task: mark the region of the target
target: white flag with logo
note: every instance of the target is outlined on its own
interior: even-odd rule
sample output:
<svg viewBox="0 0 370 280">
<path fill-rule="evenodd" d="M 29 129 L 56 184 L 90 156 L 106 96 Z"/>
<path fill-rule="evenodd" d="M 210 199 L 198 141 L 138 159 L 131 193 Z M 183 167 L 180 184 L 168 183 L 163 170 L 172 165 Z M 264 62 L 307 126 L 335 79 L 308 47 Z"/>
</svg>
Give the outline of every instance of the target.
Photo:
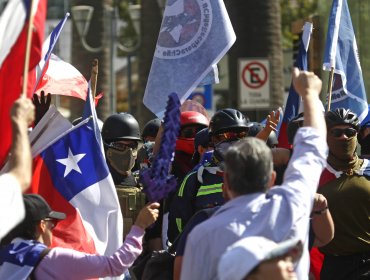
<svg viewBox="0 0 370 280">
<path fill-rule="evenodd" d="M 216 65 L 224 55 L 235 42 L 236 37 L 224 4 L 222 0 L 168 0 L 164 13 L 146 89 L 143 102 L 150 110 L 160 118 L 163 118 L 168 95 L 173 92 L 177 93 L 181 102 L 181 104 L 213 69 L 212 65 Z"/>
</svg>

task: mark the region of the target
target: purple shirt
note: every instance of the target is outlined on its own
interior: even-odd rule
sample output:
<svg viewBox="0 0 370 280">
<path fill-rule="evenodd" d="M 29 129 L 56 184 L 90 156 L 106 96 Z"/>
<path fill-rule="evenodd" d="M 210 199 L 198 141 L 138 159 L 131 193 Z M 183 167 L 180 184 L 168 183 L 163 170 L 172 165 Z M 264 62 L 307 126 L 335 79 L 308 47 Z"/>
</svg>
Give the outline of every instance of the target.
<svg viewBox="0 0 370 280">
<path fill-rule="evenodd" d="M 132 226 L 131 230 L 127 236 L 122 246 L 111 256 L 104 256 L 87 254 L 71 249 L 57 247 L 52 249 L 43 259 L 37 267 L 35 271 L 35 275 L 36 279 L 41 279 L 45 280 L 50 279 L 67 279 L 71 280 L 76 279 L 87 279 L 111 276 L 118 276 L 124 273 L 133 263 L 142 251 L 142 241 L 144 234 L 144 230 L 136 226 Z"/>
</svg>

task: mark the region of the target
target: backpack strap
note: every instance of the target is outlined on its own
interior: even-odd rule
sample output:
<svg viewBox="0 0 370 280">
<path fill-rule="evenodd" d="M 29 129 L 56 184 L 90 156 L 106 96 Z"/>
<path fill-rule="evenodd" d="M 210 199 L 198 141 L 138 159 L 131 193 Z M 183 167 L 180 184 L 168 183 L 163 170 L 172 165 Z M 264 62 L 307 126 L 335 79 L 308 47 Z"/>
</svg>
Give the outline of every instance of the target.
<svg viewBox="0 0 370 280">
<path fill-rule="evenodd" d="M 45 248 L 40 254 L 39 258 L 33 269 L 31 274 L 30 275 L 29 279 L 32 280 L 36 280 L 34 273 L 36 269 L 45 256 L 49 253 L 51 249 L 49 248 Z"/>
</svg>

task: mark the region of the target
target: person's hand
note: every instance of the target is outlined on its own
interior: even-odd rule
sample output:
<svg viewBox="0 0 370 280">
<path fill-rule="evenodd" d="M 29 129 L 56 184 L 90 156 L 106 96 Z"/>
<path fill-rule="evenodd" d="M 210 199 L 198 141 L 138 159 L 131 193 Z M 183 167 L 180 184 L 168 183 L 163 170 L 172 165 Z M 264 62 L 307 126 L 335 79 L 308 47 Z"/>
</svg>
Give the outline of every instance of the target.
<svg viewBox="0 0 370 280">
<path fill-rule="evenodd" d="M 11 120 L 15 123 L 19 124 L 24 123 L 26 127 L 27 126 L 28 126 L 33 122 L 34 118 L 34 114 L 35 108 L 30 99 L 23 97 L 19 97 L 14 103 L 11 110 Z"/>
<path fill-rule="evenodd" d="M 143 229 L 145 229 L 155 222 L 157 219 L 159 214 L 159 210 L 160 204 L 156 202 L 152 203 L 148 203 L 145 207 L 141 209 L 136 219 L 135 224 L 137 226 Z"/>
<path fill-rule="evenodd" d="M 293 79 L 292 79 L 294 87 L 298 94 L 303 98 L 308 96 L 309 95 L 314 94 L 317 96 L 320 94 L 322 86 L 322 82 L 313 72 L 301 71 L 300 72 L 298 68 L 294 67 L 293 70 Z"/>
<path fill-rule="evenodd" d="M 267 117 L 266 122 L 266 127 L 271 129 L 272 130 L 276 132 L 277 131 L 277 127 L 279 123 L 280 119 L 280 113 L 281 109 L 279 107 L 277 110 L 273 111 L 271 111 Z"/>
<path fill-rule="evenodd" d="M 34 123 L 35 127 L 48 110 L 50 106 L 51 100 L 51 95 L 49 92 L 46 96 L 46 99 L 45 96 L 45 92 L 43 91 L 41 91 L 41 95 L 40 98 L 37 94 L 33 94 L 33 96 L 32 100 L 35 106 L 36 109 L 35 124 Z"/>
<path fill-rule="evenodd" d="M 322 211 L 326 209 L 327 209 L 328 205 L 326 198 L 322 194 L 316 193 L 314 197 L 313 209 L 312 210 L 313 212 Z"/>
</svg>

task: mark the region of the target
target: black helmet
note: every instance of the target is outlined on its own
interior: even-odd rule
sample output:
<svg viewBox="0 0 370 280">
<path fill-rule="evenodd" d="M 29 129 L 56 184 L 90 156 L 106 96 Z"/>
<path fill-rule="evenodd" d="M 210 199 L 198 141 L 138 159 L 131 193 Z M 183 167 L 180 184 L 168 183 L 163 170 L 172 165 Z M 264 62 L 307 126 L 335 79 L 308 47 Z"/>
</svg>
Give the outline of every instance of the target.
<svg viewBox="0 0 370 280">
<path fill-rule="evenodd" d="M 289 121 L 288 126 L 287 124 L 286 132 L 289 144 L 293 144 L 294 138 L 298 130 L 302 125 L 304 118 L 303 112 L 302 112 Z"/>
<path fill-rule="evenodd" d="M 158 131 L 161 124 L 161 120 L 157 118 L 151 120 L 146 123 L 143 129 L 142 136 L 143 138 L 148 136 L 155 137 L 156 137 Z"/>
<path fill-rule="evenodd" d="M 209 127 L 209 133 L 210 135 L 215 134 L 217 134 L 230 129 L 239 128 L 244 128 L 246 129 L 251 126 L 249 119 L 244 116 L 241 112 L 235 109 L 227 108 L 228 109 L 223 109 L 216 112 L 213 116 L 210 122 Z"/>
<path fill-rule="evenodd" d="M 132 140 L 141 140 L 140 136 L 140 132 L 139 125 L 137 121 L 131 114 L 127 113 L 117 113 L 108 117 L 104 123 L 102 129 L 102 137 L 104 142 L 109 143 L 114 141 L 127 139 Z"/>
<path fill-rule="evenodd" d="M 248 132 L 248 136 L 250 136 L 255 137 L 262 129 L 263 131 L 264 126 L 263 124 L 256 122 L 250 122 L 251 126 L 249 128 Z"/>
<path fill-rule="evenodd" d="M 255 137 L 258 133 L 264 129 L 265 125 L 258 122 L 251 122 L 252 125 L 249 128 L 248 132 L 248 136 Z M 271 131 L 268 138 L 266 142 L 267 146 L 268 146 L 271 148 L 275 147 L 278 143 L 277 135 L 276 135 L 275 131 Z"/>
<path fill-rule="evenodd" d="M 360 127 L 360 122 L 356 114 L 349 109 L 341 108 L 337 108 L 337 109 L 327 112 L 325 116 L 326 123 L 328 128 L 330 128 L 334 126 L 339 125 L 345 124 L 350 125 L 358 131 Z"/>
</svg>

